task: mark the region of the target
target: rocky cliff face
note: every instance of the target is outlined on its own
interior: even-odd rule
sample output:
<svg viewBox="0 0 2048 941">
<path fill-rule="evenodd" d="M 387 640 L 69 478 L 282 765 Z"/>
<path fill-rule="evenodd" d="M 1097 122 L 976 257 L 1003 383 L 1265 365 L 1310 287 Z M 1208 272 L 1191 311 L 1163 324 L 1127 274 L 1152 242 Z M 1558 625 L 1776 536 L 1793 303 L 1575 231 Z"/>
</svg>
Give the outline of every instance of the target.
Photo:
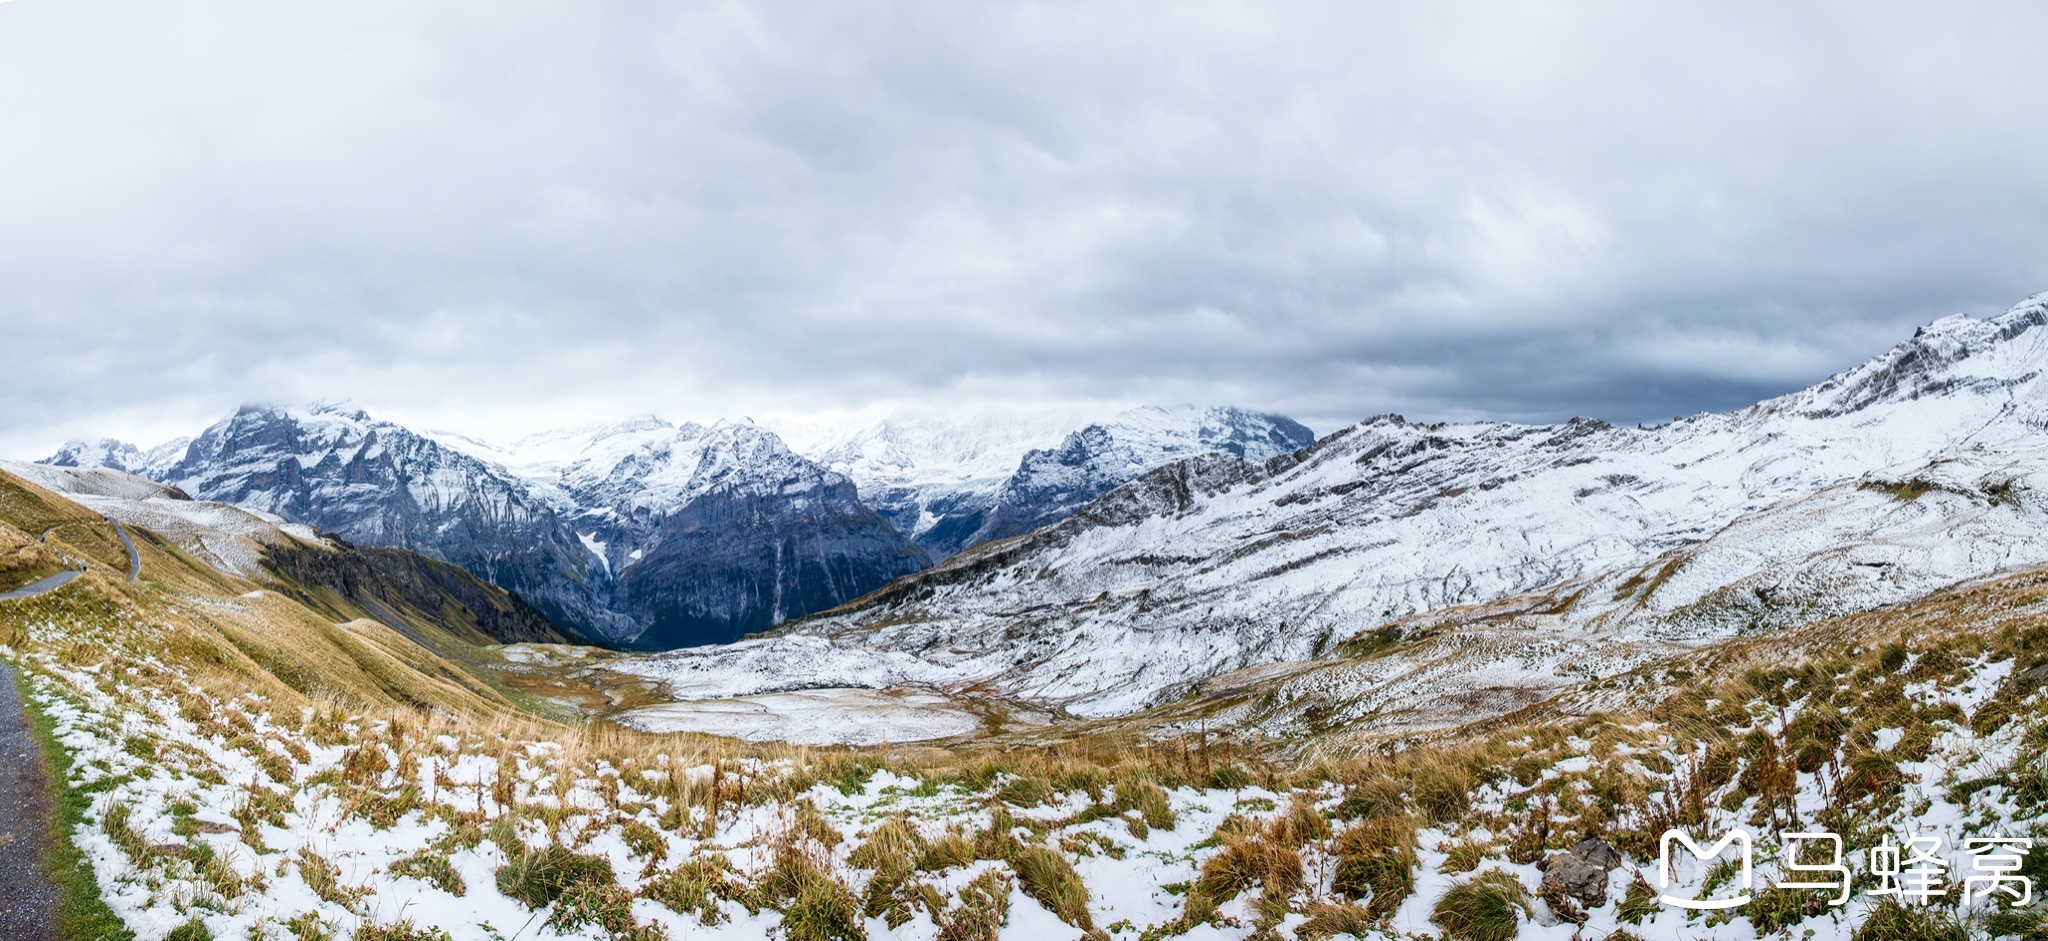
<svg viewBox="0 0 2048 941">
<path fill-rule="evenodd" d="M 1147 407 L 1124 412 L 1111 422 L 1090 425 L 1068 435 L 1058 448 L 1034 450 L 1024 455 L 1016 472 L 994 493 L 985 508 L 961 507 L 947 514 L 928 530 L 924 540 L 937 555 L 948 555 L 989 541 L 1021 535 L 1060 521 L 1101 496 L 1148 471 L 1205 454 L 1220 454 L 1256 463 L 1312 445 L 1316 437 L 1308 428 L 1282 416 L 1247 412 L 1235 408 Z"/>
<path fill-rule="evenodd" d="M 927 556 L 861 502 L 852 481 L 791 452 L 775 435 L 748 422 L 674 425 L 650 418 L 538 435 L 506 448 L 483 451 L 551 502 L 612 580 L 610 604 L 638 620 L 644 632 L 629 640 L 634 648 L 653 649 L 732 641 L 785 619 L 829 608 L 930 564 Z"/>
<path fill-rule="evenodd" d="M 46 463 L 130 469 L 206 499 L 231 503 L 319 527 L 355 544 L 408 548 L 450 562 L 518 594 L 565 628 L 600 642 L 649 649 L 722 642 L 846 602 L 927 566 L 938 556 L 1049 524 L 1151 467 L 1210 452 L 1256 459 L 1286 453 L 1309 442 L 1309 431 L 1288 419 L 1227 409 L 1138 409 L 1067 435 L 1057 448 L 1023 449 L 1022 443 L 1047 436 L 1047 421 L 896 430 L 838 450 L 834 459 L 878 478 L 868 503 L 851 477 L 794 453 L 774 434 L 749 422 L 674 425 L 652 418 L 543 433 L 502 447 L 450 434 L 422 434 L 342 405 L 318 405 L 299 409 L 247 406 L 193 439 L 146 451 L 117 441 L 73 442 Z"/>
</svg>

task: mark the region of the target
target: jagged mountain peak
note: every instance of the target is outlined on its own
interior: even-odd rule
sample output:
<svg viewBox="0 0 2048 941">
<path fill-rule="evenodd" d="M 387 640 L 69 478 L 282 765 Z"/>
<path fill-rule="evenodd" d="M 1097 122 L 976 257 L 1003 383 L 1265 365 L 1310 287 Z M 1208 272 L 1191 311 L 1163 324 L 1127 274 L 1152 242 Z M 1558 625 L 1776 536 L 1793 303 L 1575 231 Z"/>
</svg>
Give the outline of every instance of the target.
<svg viewBox="0 0 2048 941">
<path fill-rule="evenodd" d="M 1851 413 L 1882 403 L 1954 394 L 2002 396 L 2021 385 L 2032 383 L 2048 365 L 2048 331 L 2036 329 L 2048 324 L 2048 291 L 2028 297 L 1997 317 L 1978 318 L 1963 314 L 1949 315 L 1917 329 L 1913 336 L 1876 357 L 1803 390 L 1758 405 L 1760 410 L 1793 412 L 1811 417 L 1829 417 Z"/>
<path fill-rule="evenodd" d="M 1065 516 L 1094 497 L 1143 472 L 1175 460 L 1216 451 L 1258 461 L 1312 443 L 1313 433 L 1287 418 L 1229 407 L 1170 405 L 1129 408 L 1108 415 L 1077 407 L 982 412 L 975 415 L 900 413 L 874 423 L 807 439 L 805 454 L 854 480 L 864 501 L 938 559 L 986 541 L 1022 533 Z"/>
<path fill-rule="evenodd" d="M 779 490 L 845 483 L 846 479 L 794 453 L 775 433 L 747 420 L 673 424 L 652 414 L 617 422 L 596 423 L 537 433 L 502 447 L 446 434 L 447 443 L 500 466 L 529 485 L 562 512 L 573 515 L 594 510 L 627 514 L 642 512 L 666 513 L 717 488 Z"/>
</svg>

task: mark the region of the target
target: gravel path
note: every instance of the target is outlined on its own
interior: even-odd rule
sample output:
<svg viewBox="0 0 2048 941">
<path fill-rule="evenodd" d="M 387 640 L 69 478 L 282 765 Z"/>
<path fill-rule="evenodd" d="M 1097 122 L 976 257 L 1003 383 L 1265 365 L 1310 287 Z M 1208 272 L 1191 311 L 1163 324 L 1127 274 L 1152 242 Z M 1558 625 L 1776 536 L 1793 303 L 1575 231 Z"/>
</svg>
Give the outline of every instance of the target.
<svg viewBox="0 0 2048 941">
<path fill-rule="evenodd" d="M 52 808 L 38 748 L 30 732 L 10 665 L 0 663 L 0 937 L 13 941 L 56 941 L 50 921 L 60 894 L 42 869 Z"/>
</svg>

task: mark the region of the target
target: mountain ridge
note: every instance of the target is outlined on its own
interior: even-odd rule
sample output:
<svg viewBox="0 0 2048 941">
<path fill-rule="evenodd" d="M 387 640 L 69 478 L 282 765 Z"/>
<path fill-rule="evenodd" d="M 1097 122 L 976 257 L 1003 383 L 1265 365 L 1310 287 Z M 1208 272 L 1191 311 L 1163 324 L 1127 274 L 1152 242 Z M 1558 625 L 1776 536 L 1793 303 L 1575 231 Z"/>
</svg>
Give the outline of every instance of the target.
<svg viewBox="0 0 2048 941">
<path fill-rule="evenodd" d="M 415 548 L 522 594 L 566 628 L 603 643 L 645 650 L 726 641 L 856 598 L 933 561 L 885 502 L 878 514 L 851 477 L 791 450 L 776 433 L 747 420 L 673 424 L 652 415 L 541 432 L 502 446 L 446 431 L 422 433 L 378 419 L 344 401 L 289 408 L 249 404 L 200 434 L 148 450 L 110 439 L 71 442 L 45 463 L 129 468 L 203 496 L 306 522 L 357 543 Z M 911 512 L 954 527 L 945 551 L 1017 533 L 1061 517 L 1154 463 L 1213 448 L 1265 454 L 1310 440 L 1308 430 L 1278 415 L 1185 407 L 1135 409 L 1065 435 L 1063 449 L 1025 449 L 1007 477 L 987 474 L 1018 441 L 1012 432 L 955 436 L 981 477 L 944 482 L 958 467 L 899 461 L 897 471 L 950 486 L 953 504 L 944 517 L 920 503 Z M 840 450 L 848 464 L 876 463 Z"/>
<path fill-rule="evenodd" d="M 1903 598 L 1951 581 L 2048 559 L 2040 487 L 2048 484 L 2048 388 L 2039 379 L 2048 355 L 2048 295 L 2034 295 L 1995 319 L 1945 318 L 1870 360 L 1807 388 L 1733 412 L 1705 414 L 1650 428 L 1622 428 L 1587 418 L 1549 425 L 1411 423 L 1385 415 L 1336 431 L 1296 454 L 1260 465 L 1205 456 L 1151 471 L 1059 524 L 957 558 L 851 605 L 728 650 L 656 657 L 644 671 L 694 695 L 733 694 L 781 676 L 814 676 L 844 685 L 971 686 L 1084 715 L 1120 715 L 1174 698 L 1206 677 L 1263 663 L 1313 659 L 1399 619 L 1528 593 L 1545 600 L 1519 622 L 1556 636 L 1558 649 L 1636 636 L 1671 646 Z M 1545 671 L 1571 668 L 1568 659 L 1544 654 Z"/>
</svg>

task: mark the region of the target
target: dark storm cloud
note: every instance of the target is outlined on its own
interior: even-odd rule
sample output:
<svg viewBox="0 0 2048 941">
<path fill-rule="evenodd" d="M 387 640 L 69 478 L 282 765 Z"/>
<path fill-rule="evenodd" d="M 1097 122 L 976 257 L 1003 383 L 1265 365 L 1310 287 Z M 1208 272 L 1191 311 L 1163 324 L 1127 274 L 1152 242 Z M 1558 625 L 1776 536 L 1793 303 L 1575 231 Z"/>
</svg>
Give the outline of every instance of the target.
<svg viewBox="0 0 2048 941">
<path fill-rule="evenodd" d="M 1994 312 L 2048 283 L 2047 86 L 2031 63 L 2048 14 L 2036 7 L 1638 5 L 899 4 L 185 3 L 142 8 L 90 0 L 18 0 L 0 6 L 0 285 L 10 379 L 0 389 L 0 445 L 26 455 L 93 428 L 144 436 L 191 426 L 241 400 L 350 395 L 376 411 L 486 429 L 650 410 L 694 418 L 925 399 L 1224 401 L 1290 411 L 1322 428 L 1388 409 L 1414 417 L 1657 420 L 1788 390 L 1875 353 L 1936 315 Z"/>
</svg>

